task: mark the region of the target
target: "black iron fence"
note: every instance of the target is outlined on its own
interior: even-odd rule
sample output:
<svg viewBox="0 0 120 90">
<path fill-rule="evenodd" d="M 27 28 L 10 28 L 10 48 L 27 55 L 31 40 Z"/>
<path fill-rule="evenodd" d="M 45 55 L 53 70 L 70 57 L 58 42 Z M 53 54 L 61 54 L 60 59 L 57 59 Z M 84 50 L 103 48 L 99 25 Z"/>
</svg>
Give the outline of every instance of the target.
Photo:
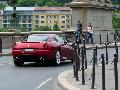
<svg viewBox="0 0 120 90">
<path fill-rule="evenodd" d="M 91 88 L 94 89 L 95 87 L 95 79 L 96 73 L 95 75 L 96 71 L 95 73 L 96 69 L 96 65 L 98 65 L 98 60 L 101 60 L 102 68 L 102 90 L 106 90 L 105 79 L 105 73 L 106 75 L 105 70 L 106 70 L 105 66 L 109 63 L 108 56 L 109 58 L 108 51 L 108 45 L 110 48 L 110 43 L 113 43 L 114 45 L 113 47 L 115 50 L 114 58 L 112 63 L 114 63 L 114 69 L 115 85 L 115 90 L 118 90 L 118 69 L 117 65 L 118 61 L 118 44 L 117 46 L 118 41 L 118 37 L 114 34 L 112 33 L 114 36 L 114 42 L 109 42 L 109 34 L 106 35 L 107 40 L 104 44 L 103 42 L 105 50 L 105 54 L 107 55 L 101 54 L 101 56 L 102 57 L 98 58 L 98 48 L 97 44 L 92 47 L 93 51 L 93 55 L 92 59 L 90 63 L 93 62 L 92 67 L 92 73 L 90 81 L 91 79 L 92 81 Z M 79 81 L 78 74 L 79 72 L 77 71 L 81 71 L 82 73 L 82 83 L 84 86 L 85 82 L 85 69 L 87 69 L 87 64 L 88 60 L 87 62 L 86 49 L 86 44 L 85 37 L 83 37 L 82 45 L 80 48 L 80 44 L 78 42 L 74 42 L 73 46 L 74 50 L 74 54 L 73 67 L 74 76 L 76 79 L 76 81 Z M 100 43 L 98 44 L 101 44 L 101 33 L 100 36 Z"/>
</svg>

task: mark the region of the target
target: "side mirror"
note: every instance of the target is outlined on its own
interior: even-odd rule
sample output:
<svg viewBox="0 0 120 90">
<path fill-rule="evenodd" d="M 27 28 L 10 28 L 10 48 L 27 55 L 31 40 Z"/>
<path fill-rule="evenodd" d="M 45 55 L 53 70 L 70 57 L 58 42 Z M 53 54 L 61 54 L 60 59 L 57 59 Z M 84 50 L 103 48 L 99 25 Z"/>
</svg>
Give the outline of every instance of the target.
<svg viewBox="0 0 120 90">
<path fill-rule="evenodd" d="M 64 44 L 67 44 L 67 41 L 65 39 Z"/>
</svg>

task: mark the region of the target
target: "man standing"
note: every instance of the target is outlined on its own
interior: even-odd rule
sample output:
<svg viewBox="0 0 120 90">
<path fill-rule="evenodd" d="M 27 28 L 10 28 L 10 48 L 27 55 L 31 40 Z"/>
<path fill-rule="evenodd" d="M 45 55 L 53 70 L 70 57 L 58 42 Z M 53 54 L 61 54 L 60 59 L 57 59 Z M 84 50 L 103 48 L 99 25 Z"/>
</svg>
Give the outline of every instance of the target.
<svg viewBox="0 0 120 90">
<path fill-rule="evenodd" d="M 87 31 L 88 35 L 87 40 L 89 44 L 89 39 L 91 39 L 91 43 L 93 44 L 93 27 L 91 23 L 89 23 L 89 25 L 87 27 Z"/>
<path fill-rule="evenodd" d="M 81 39 L 82 29 L 82 23 L 81 25 L 80 21 L 78 21 L 77 26 L 77 34 L 76 32 L 77 36 L 76 34 L 76 40 L 80 43 L 81 43 Z"/>
</svg>

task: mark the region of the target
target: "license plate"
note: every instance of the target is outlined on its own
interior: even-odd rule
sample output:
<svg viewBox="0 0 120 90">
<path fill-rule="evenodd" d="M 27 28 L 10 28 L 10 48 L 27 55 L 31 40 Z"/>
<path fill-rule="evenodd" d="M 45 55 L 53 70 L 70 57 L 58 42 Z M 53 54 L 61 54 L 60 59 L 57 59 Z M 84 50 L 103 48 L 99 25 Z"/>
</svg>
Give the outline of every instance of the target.
<svg viewBox="0 0 120 90">
<path fill-rule="evenodd" d="M 26 51 L 30 52 L 34 50 L 32 49 L 25 49 L 25 51 Z"/>
</svg>

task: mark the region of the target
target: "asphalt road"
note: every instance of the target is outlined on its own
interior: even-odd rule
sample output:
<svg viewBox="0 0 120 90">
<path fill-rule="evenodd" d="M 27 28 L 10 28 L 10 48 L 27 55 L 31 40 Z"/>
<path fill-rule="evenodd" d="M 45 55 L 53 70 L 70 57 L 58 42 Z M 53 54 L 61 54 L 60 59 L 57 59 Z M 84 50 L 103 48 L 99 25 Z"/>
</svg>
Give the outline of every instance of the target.
<svg viewBox="0 0 120 90">
<path fill-rule="evenodd" d="M 71 62 L 67 62 L 63 63 L 59 66 L 52 66 L 39 64 L 39 65 L 35 63 L 24 63 L 26 64 L 22 67 L 17 67 L 13 64 L 12 57 L 13 56 L 3 56 L 1 57 L 0 58 L 0 90 L 60 90 L 60 89 L 57 84 L 57 78 L 58 74 L 62 72 L 67 70 L 72 69 L 72 64 Z M 91 58 L 92 60 L 93 52 L 92 50 L 88 50 L 87 52 L 87 56 L 88 64 L 90 65 L 92 65 L 92 63 L 90 64 Z M 108 50 L 109 54 L 109 61 L 110 63 L 113 59 L 113 55 L 115 51 L 116 50 L 112 48 Z M 98 60 L 103 52 L 105 55 L 105 49 L 100 49 L 102 50 L 98 50 Z M 100 64 L 100 61 L 99 62 Z"/>
<path fill-rule="evenodd" d="M 39 65 L 35 63 L 27 63 L 22 67 L 18 67 L 14 66 L 13 62 L 12 61 L 12 57 L 10 56 L 2 56 L 4 57 L 0 57 L 0 90 L 60 90 L 60 89 L 57 84 L 57 78 L 58 74 L 66 70 L 71 69 L 72 69 L 72 63 L 70 62 L 63 63 L 59 66 L 55 67 L 57 66 L 40 65 Z"/>
</svg>

